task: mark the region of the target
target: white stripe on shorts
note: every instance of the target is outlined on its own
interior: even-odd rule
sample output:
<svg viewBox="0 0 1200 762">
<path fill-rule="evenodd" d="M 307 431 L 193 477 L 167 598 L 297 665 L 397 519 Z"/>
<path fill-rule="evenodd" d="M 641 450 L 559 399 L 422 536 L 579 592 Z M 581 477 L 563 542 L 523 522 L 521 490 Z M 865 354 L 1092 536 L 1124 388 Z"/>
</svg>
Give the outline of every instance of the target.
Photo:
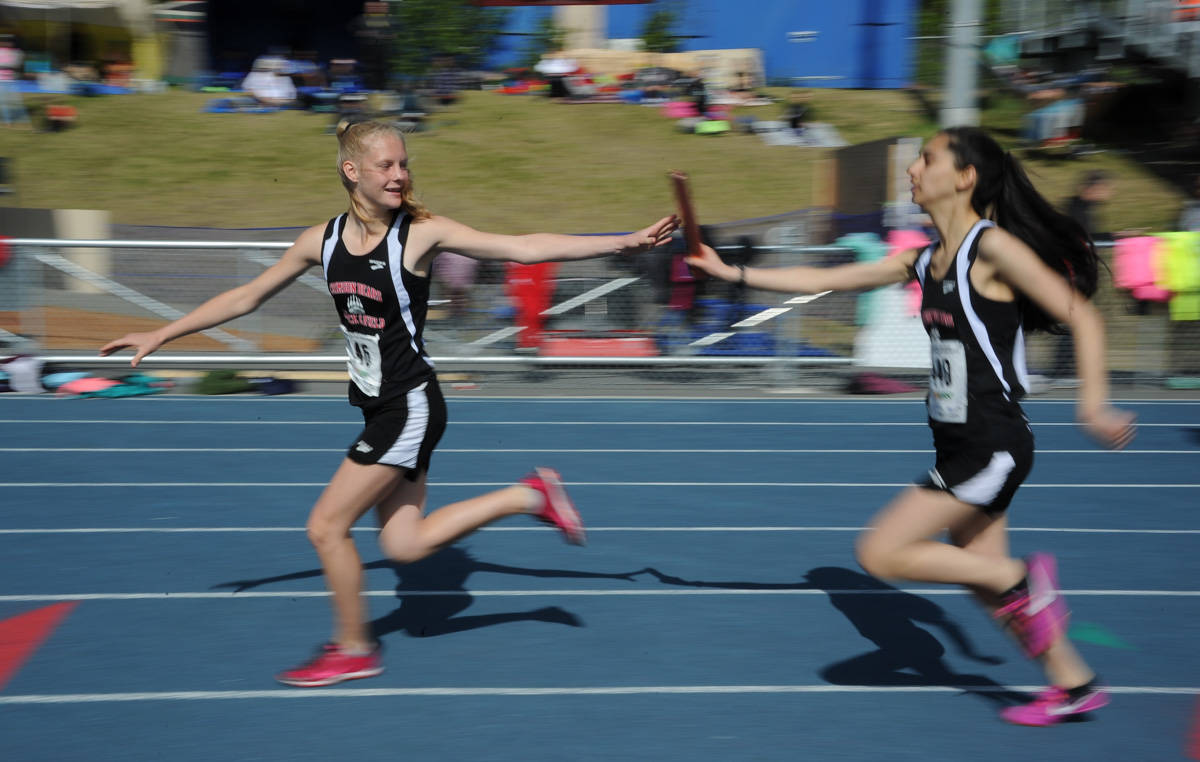
<svg viewBox="0 0 1200 762">
<path fill-rule="evenodd" d="M 427 385 L 427 381 L 406 393 L 407 415 L 403 430 L 393 446 L 379 459 L 378 463 L 412 469 L 416 466 L 420 450 L 428 427 L 429 417 L 429 404 L 425 392 Z"/>
<path fill-rule="evenodd" d="M 1010 473 L 1015 466 L 1015 461 L 1011 453 L 1004 451 L 994 452 L 990 462 L 982 471 L 950 490 L 955 497 L 964 502 L 975 505 L 989 505 L 996 497 L 1004 486 Z"/>
</svg>

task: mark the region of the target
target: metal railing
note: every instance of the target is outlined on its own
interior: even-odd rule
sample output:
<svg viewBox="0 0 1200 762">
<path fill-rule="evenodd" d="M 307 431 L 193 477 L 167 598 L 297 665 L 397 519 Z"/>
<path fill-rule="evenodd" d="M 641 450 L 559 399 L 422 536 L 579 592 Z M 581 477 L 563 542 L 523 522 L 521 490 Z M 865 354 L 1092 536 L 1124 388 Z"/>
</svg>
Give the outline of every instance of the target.
<svg viewBox="0 0 1200 762">
<path fill-rule="evenodd" d="M 29 334 L 45 362 L 117 367 L 128 362 L 127 356 L 100 357 L 92 350 L 61 349 L 49 334 L 46 317 L 37 314 L 51 307 L 80 310 L 85 321 L 98 313 L 112 316 L 112 338 L 131 329 L 121 326 L 124 318 L 152 318 L 160 323 L 180 317 L 206 299 L 237 284 L 222 281 L 236 276 L 244 283 L 275 260 L 265 253 L 286 250 L 290 242 L 118 240 L 15 238 L 5 242 L 15 251 L 16 275 L 0 273 L 0 311 L 25 316 L 20 334 Z M 492 368 L 541 366 L 574 367 L 755 366 L 836 366 L 852 364 L 851 356 L 805 356 L 776 351 L 722 355 L 705 350 L 750 329 L 778 331 L 800 314 L 800 301 L 790 304 L 768 304 L 761 315 L 745 315 L 700 340 L 676 345 L 671 352 L 628 356 L 617 354 L 547 356 L 517 351 L 506 341 L 522 329 L 502 324 L 512 316 L 486 316 L 482 336 L 447 328 L 432 318 L 426 325 L 426 346 L 437 366 Z M 333 334 L 325 280 L 308 273 L 298 280 L 308 288 L 287 307 L 272 314 L 267 307 L 281 298 L 277 295 L 257 312 L 200 334 L 229 348 L 225 351 L 197 352 L 161 351 L 144 359 L 147 365 L 167 368 L 229 366 L 264 368 L 341 368 L 346 356 L 331 338 L 317 342 L 313 337 Z M 602 308 L 618 291 L 646 283 L 646 276 L 609 272 L 593 259 L 587 263 L 562 263 L 563 269 L 590 288 L 562 299 L 541 312 L 544 319 L 575 316 L 576 327 L 561 330 L 564 335 L 605 333 L 602 327 L 589 327 L 585 314 L 593 306 Z M 330 344 L 330 351 L 270 351 L 244 335 L 272 331 L 297 333 L 311 344 Z M 806 256 L 852 256 L 851 250 L 836 246 L 758 246 L 755 251 L 768 256 L 803 251 Z M 192 252 L 231 254 L 216 261 L 180 256 Z M 430 300 L 434 310 L 447 300 Z M 92 251 L 90 259 L 79 254 Z"/>
<path fill-rule="evenodd" d="M 1010 0 L 1002 6 L 1002 20 L 1007 29 L 1020 31 L 1026 53 L 1049 52 L 1046 41 L 1051 39 L 1068 40 L 1090 31 L 1100 32 L 1107 57 L 1118 57 L 1117 51 L 1132 50 L 1185 72 L 1191 77 L 1200 77 L 1200 17 L 1194 16 L 1195 8 L 1175 0 Z"/>
<path fill-rule="evenodd" d="M 471 293 L 471 308 L 454 314 L 454 295 L 443 291 L 436 269 L 424 342 L 440 372 L 560 371 L 567 374 L 608 373 L 619 382 L 640 381 L 678 367 L 715 380 L 725 376 L 815 386 L 832 384 L 845 369 L 877 369 L 920 377 L 928 366 L 928 343 L 911 295 L 898 286 L 862 294 L 839 293 L 797 297 L 771 292 L 747 292 L 735 303 L 728 283 L 708 281 L 709 292 L 687 316 L 663 294 L 680 284 L 660 282 L 628 261 L 612 258 L 560 263 L 552 298 L 541 311 L 543 343 L 530 348 L 516 343 L 524 324 L 505 279 L 479 279 Z M 8 353 L 27 352 L 70 368 L 123 367 L 129 353 L 101 359 L 96 352 L 106 342 L 131 331 L 149 330 L 186 313 L 210 297 L 249 280 L 272 263 L 288 242 L 19 239 L 7 240 L 15 255 L 0 271 L 0 343 Z M 307 274 L 252 313 L 204 333 L 181 338 L 143 361 L 155 369 L 206 369 L 218 367 L 341 372 L 345 364 L 344 341 L 331 314 L 327 285 L 319 274 Z M 1164 304 L 1134 304 L 1128 295 L 1106 283 L 1095 300 L 1107 322 L 1108 358 L 1116 383 L 1126 378 L 1153 384 L 1200 377 L 1200 321 L 1172 321 Z M 855 261 L 856 251 L 845 246 L 758 245 L 755 266 L 806 264 L 822 266 Z M 1033 373 L 1050 373 L 1058 337 L 1040 335 L 1028 338 L 1029 366 Z"/>
</svg>

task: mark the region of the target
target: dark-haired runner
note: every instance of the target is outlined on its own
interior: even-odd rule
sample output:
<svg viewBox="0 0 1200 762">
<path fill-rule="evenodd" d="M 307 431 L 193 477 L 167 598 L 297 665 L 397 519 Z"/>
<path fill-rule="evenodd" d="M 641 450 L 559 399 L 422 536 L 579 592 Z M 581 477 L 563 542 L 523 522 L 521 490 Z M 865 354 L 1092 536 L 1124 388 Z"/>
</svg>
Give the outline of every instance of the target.
<svg viewBox="0 0 1200 762">
<path fill-rule="evenodd" d="M 882 260 L 832 267 L 747 268 L 727 265 L 708 247 L 687 262 L 713 276 L 756 288 L 787 292 L 816 293 L 828 290 L 861 290 L 918 280 L 922 288 L 922 319 L 931 340 L 931 369 L 927 406 L 936 452 L 935 466 L 921 482 L 901 493 L 875 517 L 856 545 L 862 568 L 879 577 L 965 585 L 1010 626 L 1028 656 L 1040 659 L 1051 684 L 1032 704 L 1004 709 L 1003 718 L 1018 724 L 1049 725 L 1108 703 L 1094 673 L 1066 638 L 1067 610 L 1059 592 L 1054 559 L 1043 553 L 1016 560 L 1009 554 L 1007 506 L 1033 463 L 1033 436 L 1019 402 L 1027 390 L 1024 332 L 1066 325 L 1074 336 L 1080 389 L 1076 417 L 1088 433 L 1106 447 L 1122 448 L 1134 437 L 1133 415 L 1109 407 L 1103 320 L 1087 298 L 1097 290 L 1098 258 L 1086 230 L 1050 205 L 1032 185 L 1017 161 L 982 130 L 960 126 L 936 134 L 909 168 L 913 200 L 929 214 L 940 238 L 924 251 L 908 251 Z M 948 530 L 949 544 L 934 539 Z"/>
</svg>

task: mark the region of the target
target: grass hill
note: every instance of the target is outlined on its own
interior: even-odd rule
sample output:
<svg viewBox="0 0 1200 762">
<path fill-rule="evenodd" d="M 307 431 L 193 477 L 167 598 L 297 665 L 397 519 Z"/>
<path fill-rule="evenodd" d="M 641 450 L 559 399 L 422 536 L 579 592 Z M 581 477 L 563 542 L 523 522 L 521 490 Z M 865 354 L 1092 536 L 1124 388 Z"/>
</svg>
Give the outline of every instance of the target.
<svg viewBox="0 0 1200 762">
<path fill-rule="evenodd" d="M 767 145 L 753 135 L 706 137 L 681 134 L 653 108 L 616 104 L 567 105 L 539 97 L 469 91 L 458 105 L 432 115 L 432 130 L 411 136 L 409 146 L 418 193 L 432 209 L 482 229 L 514 233 L 531 231 L 598 232 L 634 229 L 673 209 L 665 172 L 683 168 L 692 175 L 700 219 L 715 223 L 782 213 L 810 206 L 826 150 Z M 174 90 L 160 94 L 55 99 L 72 103 L 80 111 L 77 126 L 61 133 L 0 130 L 0 155 L 10 157 L 15 193 L 5 203 L 27 207 L 108 209 L 117 223 L 228 228 L 299 226 L 325 220 L 345 207 L 345 195 L 334 173 L 336 142 L 327 132 L 329 116 L 296 111 L 256 114 L 204 113 L 204 106 L 213 95 Z M 1064 199 L 1083 170 L 1103 168 L 1117 177 L 1118 196 L 1101 218 L 1109 229 L 1167 230 L 1183 200 L 1178 191 L 1115 150 L 1068 160 L 1030 158 L 1026 164 L 1039 187 L 1053 201 Z M 937 130 L 914 97 L 899 91 L 812 90 L 816 119 L 833 124 L 851 144 L 896 135 L 930 136 Z M 991 100 L 982 120 L 1002 141 L 1015 146 L 1023 109 L 1018 102 L 999 97 Z M 778 118 L 781 105 L 741 109 L 738 114 L 760 119 Z M 28 99 L 36 110 L 43 95 Z"/>
</svg>

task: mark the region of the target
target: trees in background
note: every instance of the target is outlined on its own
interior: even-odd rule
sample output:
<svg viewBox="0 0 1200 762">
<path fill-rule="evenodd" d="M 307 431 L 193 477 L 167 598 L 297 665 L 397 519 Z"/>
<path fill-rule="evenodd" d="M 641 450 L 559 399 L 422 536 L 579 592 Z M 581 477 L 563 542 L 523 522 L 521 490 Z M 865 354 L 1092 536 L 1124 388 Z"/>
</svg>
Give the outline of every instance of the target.
<svg viewBox="0 0 1200 762">
<path fill-rule="evenodd" d="M 399 3 L 389 3 L 389 11 L 395 34 L 391 59 L 393 70 L 400 75 L 421 75 L 429 72 L 436 58 L 452 55 L 460 69 L 475 69 L 481 67 L 497 37 L 503 30 L 507 21 L 507 9 L 478 7 L 460 0 L 405 0 Z"/>
</svg>

